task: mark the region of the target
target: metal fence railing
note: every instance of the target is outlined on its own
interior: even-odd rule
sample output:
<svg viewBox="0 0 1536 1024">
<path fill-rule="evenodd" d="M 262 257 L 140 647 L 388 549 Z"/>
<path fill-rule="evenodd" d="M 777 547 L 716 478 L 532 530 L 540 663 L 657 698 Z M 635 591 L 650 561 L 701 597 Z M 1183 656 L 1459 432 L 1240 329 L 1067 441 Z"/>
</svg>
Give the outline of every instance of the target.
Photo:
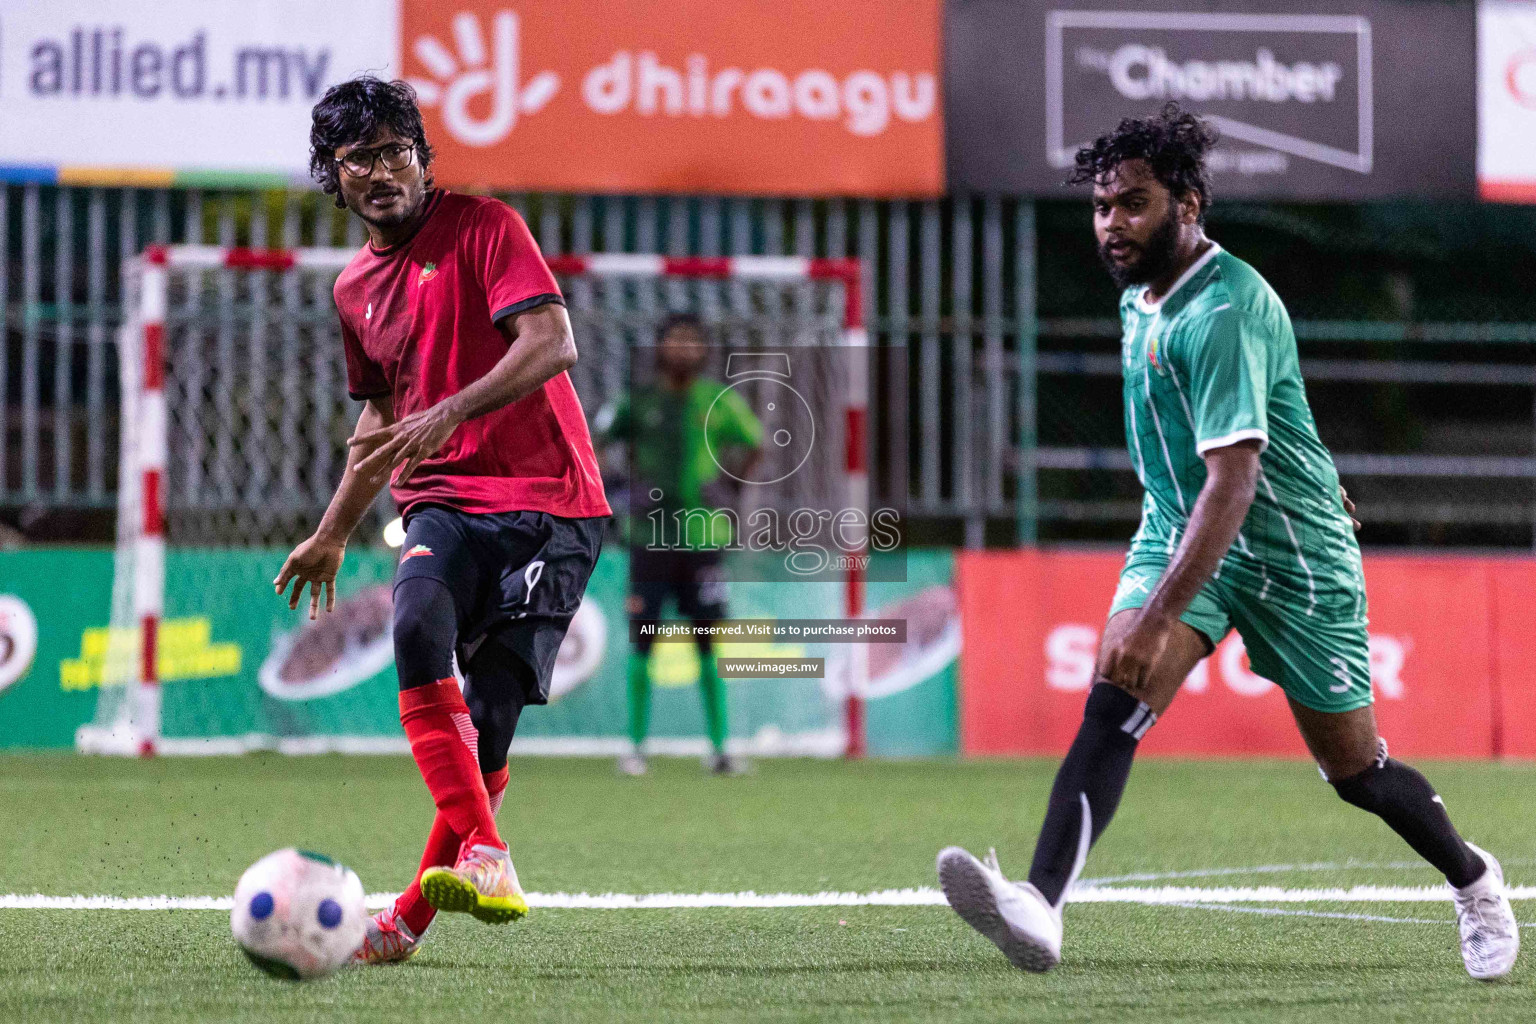
<svg viewBox="0 0 1536 1024">
<path fill-rule="evenodd" d="M 906 417 L 923 453 L 911 466 L 895 463 L 907 445 L 889 445 L 891 464 L 875 468 L 882 480 L 909 480 L 914 514 L 970 517 L 975 529 L 988 514 L 1012 516 L 1013 489 L 1001 461 L 987 455 L 1013 446 L 1019 427 L 1011 366 L 1018 362 L 1021 289 L 1032 285 L 1032 272 L 1019 273 L 1021 244 L 1033 242 L 1033 210 L 1029 203 L 995 198 L 938 202 L 759 200 L 713 198 L 508 196 L 525 216 L 546 254 L 626 251 L 708 256 L 746 254 L 857 257 L 866 269 L 864 292 L 876 344 L 908 347 L 915 379 Z M 0 306 L 5 312 L 6 342 L 0 349 L 1 506 L 111 508 L 115 486 L 116 390 L 115 328 L 122 317 L 121 261 L 151 242 L 280 245 L 361 244 L 361 224 L 316 193 L 46 187 L 28 184 L 5 187 L 0 217 L 9 274 L 0 279 Z M 972 337 L 973 360 L 954 339 Z M 986 396 L 973 410 L 972 394 Z"/>
<path fill-rule="evenodd" d="M 709 197 L 578 197 L 506 196 L 524 214 L 546 253 L 662 252 L 674 255 L 777 254 L 860 258 L 873 343 L 907 355 L 906 444 L 885 444 L 889 465 L 871 467 L 876 478 L 906 489 L 910 515 L 937 524 L 936 538 L 975 545 L 1033 538 L 1120 535 L 1135 513 L 1134 483 L 1122 469 L 1114 319 L 1037 317 L 1038 271 L 1065 260 L 1055 240 L 1039 252 L 1036 203 L 1003 197 L 910 201 L 732 199 Z M 0 508 L 111 509 L 116 486 L 117 378 L 114 331 L 121 318 L 123 259 L 151 242 L 268 246 L 361 244 L 361 224 L 318 193 L 51 187 L 21 183 L 0 187 L 0 234 L 7 255 L 0 290 L 5 331 L 0 360 Z M 1297 319 L 1310 386 L 1318 397 L 1344 392 L 1334 411 L 1317 402 L 1324 438 L 1336 451 L 1347 482 L 1375 492 L 1375 514 L 1406 524 L 1497 522 L 1527 530 L 1513 544 L 1536 540 L 1536 322 L 1415 323 L 1404 317 L 1376 320 Z M 1351 425 L 1350 388 L 1397 395 L 1396 402 L 1439 393 L 1499 395 L 1508 412 L 1495 436 L 1438 441 L 1430 414 L 1422 443 L 1391 445 Z M 1106 308 L 1110 290 L 1095 277 L 1089 305 Z M 1059 310 L 1058 273 L 1046 298 Z"/>
<path fill-rule="evenodd" d="M 1532 325 L 1452 324 L 1396 325 L 1299 322 L 1296 326 L 1305 351 L 1324 339 L 1356 349 L 1371 347 L 1389 327 L 1402 340 L 1431 343 L 1451 335 L 1490 344 L 1507 344 L 1521 362 L 1471 362 L 1417 353 L 1417 357 L 1303 356 L 1300 367 L 1314 401 L 1357 402 L 1361 385 L 1389 386 L 1415 395 L 1454 394 L 1485 399 L 1500 394 L 1504 405 L 1525 409 L 1523 430 L 1512 416 L 1505 430 L 1443 431 L 1415 438 L 1410 450 L 1383 450 L 1383 439 L 1358 430 L 1348 439 L 1330 438 L 1339 473 L 1375 525 L 1393 524 L 1409 536 L 1446 524 L 1536 531 L 1536 453 L 1536 363 L 1527 343 Z M 1038 355 L 1039 389 L 1046 419 L 1054 422 L 1036 453 L 1037 467 L 1048 478 L 1055 475 L 1099 484 L 1092 497 L 1071 486 L 1047 486 L 1040 512 L 1043 519 L 1113 522 L 1128 526 L 1139 518 L 1141 502 L 1128 454 L 1118 439 L 1073 438 L 1071 422 L 1077 414 L 1063 394 L 1062 382 L 1098 379 L 1108 389 L 1119 390 L 1120 358 L 1108 352 L 1045 351 Z M 1084 339 L 1091 325 L 1066 321 L 1045 321 L 1042 337 Z M 1118 326 L 1109 320 L 1095 325 L 1092 335 L 1102 339 L 1118 338 Z"/>
</svg>

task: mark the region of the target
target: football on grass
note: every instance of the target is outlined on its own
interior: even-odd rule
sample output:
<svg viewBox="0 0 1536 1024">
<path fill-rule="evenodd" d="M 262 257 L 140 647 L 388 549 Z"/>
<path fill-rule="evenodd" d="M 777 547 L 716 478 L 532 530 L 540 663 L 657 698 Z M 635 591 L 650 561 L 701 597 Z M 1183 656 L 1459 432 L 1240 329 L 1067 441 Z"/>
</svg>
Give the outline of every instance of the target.
<svg viewBox="0 0 1536 1024">
<path fill-rule="evenodd" d="M 363 887 L 355 872 L 322 855 L 290 848 L 270 853 L 248 868 L 237 883 L 230 923 L 236 943 L 255 966 L 273 976 L 294 980 L 321 978 L 344 966 L 362 942 L 366 915 Z"/>
</svg>

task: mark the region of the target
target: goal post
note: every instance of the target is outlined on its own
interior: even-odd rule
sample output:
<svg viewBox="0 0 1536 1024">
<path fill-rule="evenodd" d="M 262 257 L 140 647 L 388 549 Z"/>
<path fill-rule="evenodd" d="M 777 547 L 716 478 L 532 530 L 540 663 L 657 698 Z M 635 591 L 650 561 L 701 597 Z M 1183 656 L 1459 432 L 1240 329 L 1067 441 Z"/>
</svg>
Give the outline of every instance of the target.
<svg viewBox="0 0 1536 1024">
<path fill-rule="evenodd" d="M 95 719 L 77 732 L 77 749 L 90 753 L 149 756 L 159 753 L 229 752 L 275 745 L 259 723 L 237 738 L 209 725 L 208 736 L 163 736 L 167 547 L 292 545 L 312 530 L 340 474 L 356 406 L 348 399 L 330 288 L 356 250 L 331 248 L 260 249 L 203 245 L 151 246 L 124 264 L 126 317 L 118 338 L 122 393 L 118 540 L 111 615 Z M 785 342 L 806 322 L 814 321 L 815 343 L 848 349 L 845 372 L 822 398 L 840 413 L 841 485 L 850 508 L 868 509 L 868 375 L 860 263 L 853 259 L 748 256 L 708 258 L 631 254 L 549 256 L 548 266 L 562 280 L 583 358 L 572 374 L 590 419 L 625 379 L 616 366 L 670 312 L 693 311 L 750 344 Z M 864 693 L 868 670 L 867 648 L 856 643 L 847 650 L 840 728 L 846 756 L 865 753 Z M 842 585 L 841 614 L 854 619 L 865 612 L 865 570 L 851 559 Z M 376 749 L 317 739 L 320 749 Z M 867 520 L 857 546 L 868 551 Z"/>
<path fill-rule="evenodd" d="M 867 509 L 869 500 L 868 453 L 868 365 L 861 352 L 868 347 L 862 290 L 862 267 L 857 259 L 764 256 L 684 257 L 624 253 L 556 256 L 547 260 L 555 274 L 616 280 L 697 279 L 748 282 L 833 282 L 841 286 L 843 303 L 840 342 L 851 357 L 844 361 L 847 372 L 843 401 L 843 467 L 849 508 Z M 867 646 L 857 643 L 850 648 L 851 676 L 844 699 L 844 724 L 847 740 L 846 755 L 857 759 L 867 753 L 862 681 L 868 680 Z M 858 618 L 864 611 L 865 571 L 855 563 L 847 570 L 843 611 L 847 618 Z M 868 550 L 868 522 L 858 526 L 857 548 Z"/>
</svg>

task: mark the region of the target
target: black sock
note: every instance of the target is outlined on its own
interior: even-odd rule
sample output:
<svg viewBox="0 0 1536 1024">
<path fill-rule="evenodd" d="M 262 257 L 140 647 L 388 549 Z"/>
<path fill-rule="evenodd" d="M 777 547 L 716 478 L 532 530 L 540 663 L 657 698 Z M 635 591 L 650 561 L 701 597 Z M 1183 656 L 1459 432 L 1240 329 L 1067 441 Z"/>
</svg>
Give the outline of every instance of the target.
<svg viewBox="0 0 1536 1024">
<path fill-rule="evenodd" d="M 1081 867 L 1079 857 L 1082 838 L 1082 806 L 1085 798 L 1090 816 L 1089 846 L 1103 833 L 1115 811 L 1128 778 L 1137 743 L 1157 718 L 1147 705 L 1113 685 L 1098 682 L 1092 687 L 1085 707 L 1083 723 L 1056 776 L 1028 879 L 1054 906 Z"/>
<path fill-rule="evenodd" d="M 1353 776 L 1332 783 L 1339 796 L 1347 802 L 1379 816 L 1421 856 L 1444 874 L 1451 885 L 1460 888 L 1476 880 L 1485 870 L 1485 863 L 1461 838 L 1427 779 L 1411 766 L 1385 756 L 1385 744 L 1377 764 Z"/>
<path fill-rule="evenodd" d="M 482 774 L 491 774 L 506 766 L 508 751 L 530 692 L 537 692 L 537 678 L 527 664 L 495 634 L 484 640 L 470 659 L 465 674 L 464 698 L 477 734 L 477 753 Z"/>
</svg>

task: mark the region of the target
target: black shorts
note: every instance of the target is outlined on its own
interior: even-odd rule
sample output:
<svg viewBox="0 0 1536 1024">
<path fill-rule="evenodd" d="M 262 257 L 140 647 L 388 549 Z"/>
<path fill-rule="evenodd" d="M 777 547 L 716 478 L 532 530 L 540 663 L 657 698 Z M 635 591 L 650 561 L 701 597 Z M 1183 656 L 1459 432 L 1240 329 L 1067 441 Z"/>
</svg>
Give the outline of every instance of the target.
<svg viewBox="0 0 1536 1024">
<path fill-rule="evenodd" d="M 633 546 L 630 552 L 630 597 L 627 609 L 630 618 L 651 621 L 660 620 L 663 604 L 670 595 L 675 599 L 679 616 L 692 620 L 715 621 L 727 617 L 725 580 L 722 553 L 718 551 L 667 550 L 657 551 Z"/>
<path fill-rule="evenodd" d="M 599 556 L 606 517 L 568 518 L 528 510 L 478 515 L 439 505 L 420 505 L 410 511 L 394 586 L 414 577 L 440 580 L 453 596 L 458 617 L 457 658 L 462 671 L 481 644 L 490 639 L 512 651 L 532 669 L 539 691 L 528 695 L 528 703 L 547 703 L 556 657 L 571 620 L 576 613 Z"/>
</svg>

